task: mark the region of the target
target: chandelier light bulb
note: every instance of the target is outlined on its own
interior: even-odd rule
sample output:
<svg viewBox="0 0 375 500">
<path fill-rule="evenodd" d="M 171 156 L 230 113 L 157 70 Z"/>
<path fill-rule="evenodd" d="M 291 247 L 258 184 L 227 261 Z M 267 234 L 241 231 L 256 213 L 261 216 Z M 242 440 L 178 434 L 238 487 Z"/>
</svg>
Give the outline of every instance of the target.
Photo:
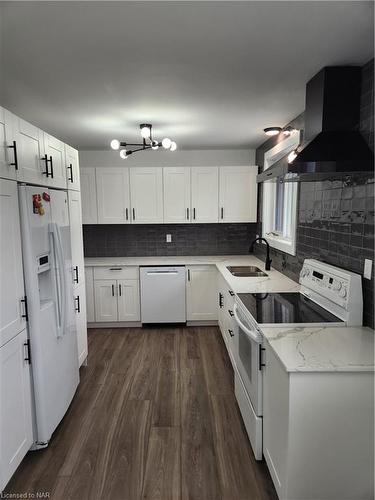
<svg viewBox="0 0 375 500">
<path fill-rule="evenodd" d="M 150 138 L 151 132 L 151 128 L 149 126 L 145 125 L 141 126 L 141 132 L 142 138 L 146 139 Z"/>
<path fill-rule="evenodd" d="M 127 154 L 127 150 L 126 149 L 122 149 L 124 150 L 121 150 L 119 154 L 121 155 L 119 156 L 123 159 L 127 159 L 128 158 Z"/>
<path fill-rule="evenodd" d="M 157 150 L 159 148 L 159 144 L 158 141 L 154 140 L 152 142 L 152 148 L 153 150 Z"/>
<path fill-rule="evenodd" d="M 110 145 L 113 150 L 118 150 L 120 147 L 120 141 L 116 139 L 113 139 L 110 144 Z"/>
<path fill-rule="evenodd" d="M 162 145 L 165 149 L 169 149 L 171 146 L 172 141 L 168 138 L 164 138 L 162 141 Z"/>
<path fill-rule="evenodd" d="M 177 145 L 175 141 L 172 141 L 170 147 L 170 151 L 175 151 L 177 149 Z"/>
</svg>

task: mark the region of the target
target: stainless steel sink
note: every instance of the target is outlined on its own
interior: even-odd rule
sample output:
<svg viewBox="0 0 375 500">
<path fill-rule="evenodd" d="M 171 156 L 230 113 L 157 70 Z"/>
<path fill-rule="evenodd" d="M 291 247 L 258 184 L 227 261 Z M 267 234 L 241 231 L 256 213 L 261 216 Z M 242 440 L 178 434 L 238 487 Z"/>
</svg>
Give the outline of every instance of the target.
<svg viewBox="0 0 375 500">
<path fill-rule="evenodd" d="M 227 268 L 233 276 L 240 277 L 258 277 L 269 276 L 265 273 L 259 268 L 255 266 L 227 266 Z"/>
</svg>

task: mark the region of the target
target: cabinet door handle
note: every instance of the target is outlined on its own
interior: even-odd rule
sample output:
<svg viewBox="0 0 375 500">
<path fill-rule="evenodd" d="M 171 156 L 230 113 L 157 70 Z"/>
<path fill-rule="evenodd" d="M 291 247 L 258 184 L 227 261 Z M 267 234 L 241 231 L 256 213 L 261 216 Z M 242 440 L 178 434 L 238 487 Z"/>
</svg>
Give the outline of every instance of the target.
<svg viewBox="0 0 375 500">
<path fill-rule="evenodd" d="M 193 208 L 193 218 L 195 221 L 196 217 L 196 210 L 197 209 Z"/>
<path fill-rule="evenodd" d="M 127 222 L 129 218 L 128 208 L 126 208 L 125 211 L 125 216 Z"/>
<path fill-rule="evenodd" d="M 78 284 L 79 282 L 79 275 L 78 266 L 75 266 L 74 269 L 75 276 L 73 280 L 73 282 Z"/>
<path fill-rule="evenodd" d="M 24 346 L 26 349 L 26 357 L 23 359 L 29 363 L 27 364 L 31 364 L 31 357 L 30 344 L 30 340 L 28 339 L 25 343 L 24 341 Z"/>
<path fill-rule="evenodd" d="M 24 314 L 21 314 L 21 316 L 23 319 L 24 317 L 27 322 L 28 320 L 28 311 L 27 296 L 25 296 L 22 300 L 21 298 L 21 303 L 25 304 L 24 305 Z"/>
<path fill-rule="evenodd" d="M 118 271 L 122 270 L 122 267 L 113 267 L 108 269 L 111 271 Z"/>
<path fill-rule="evenodd" d="M 137 219 L 136 218 L 135 212 L 135 208 L 132 209 L 133 215 L 133 220 Z"/>
<path fill-rule="evenodd" d="M 80 296 L 76 296 L 78 297 L 75 297 L 75 301 L 77 302 L 77 307 L 75 309 L 76 312 L 78 313 L 82 312 L 80 310 Z"/>
<path fill-rule="evenodd" d="M 221 219 L 225 218 L 224 217 L 224 209 L 225 208 L 221 207 Z"/>
<path fill-rule="evenodd" d="M 122 295 L 122 287 L 120 283 L 118 287 L 119 293 L 120 298 Z"/>
<path fill-rule="evenodd" d="M 50 156 L 48 161 L 50 162 L 51 170 L 50 175 L 53 180 L 54 177 L 53 164 L 53 160 L 52 156 Z"/>
<path fill-rule="evenodd" d="M 188 279 L 188 281 L 191 281 L 190 270 L 189 268 L 187 271 Z"/>
<path fill-rule="evenodd" d="M 266 366 L 266 364 L 262 362 L 262 351 L 263 351 L 267 350 L 260 345 L 262 344 L 259 344 L 259 371 L 263 370 L 262 369 L 262 367 Z"/>
<path fill-rule="evenodd" d="M 69 175 L 68 179 L 71 183 L 75 182 L 73 180 L 73 167 L 71 163 L 70 163 L 68 167 L 67 168 L 70 172 L 70 177 Z"/>
<path fill-rule="evenodd" d="M 14 162 L 13 162 L 8 165 L 16 167 L 15 168 L 15 170 L 18 170 L 18 162 L 17 149 L 17 145 L 15 140 L 14 140 L 12 145 L 6 147 L 13 149 L 14 155 Z"/>
<path fill-rule="evenodd" d="M 43 172 L 42 173 L 44 176 L 45 174 L 47 178 L 51 176 L 50 175 L 48 167 L 48 162 L 49 162 L 47 154 L 46 154 L 40 159 L 43 161 L 45 161 L 45 164 L 46 170 Z"/>
<path fill-rule="evenodd" d="M 220 291 L 219 293 L 219 307 L 222 308 L 223 308 L 223 295 Z"/>
<path fill-rule="evenodd" d="M 234 296 L 235 294 L 232 290 L 228 290 L 230 296 Z"/>
<path fill-rule="evenodd" d="M 189 208 L 187 208 L 187 220 L 189 220 Z"/>
<path fill-rule="evenodd" d="M 229 329 L 228 328 L 228 332 L 230 336 L 230 337 L 234 337 L 234 335 L 233 330 Z"/>
<path fill-rule="evenodd" d="M 234 316 L 234 314 L 232 310 L 228 310 L 229 315 L 232 317 Z"/>
<path fill-rule="evenodd" d="M 115 295 L 114 290 L 114 286 L 112 283 L 112 295 L 114 298 Z"/>
</svg>

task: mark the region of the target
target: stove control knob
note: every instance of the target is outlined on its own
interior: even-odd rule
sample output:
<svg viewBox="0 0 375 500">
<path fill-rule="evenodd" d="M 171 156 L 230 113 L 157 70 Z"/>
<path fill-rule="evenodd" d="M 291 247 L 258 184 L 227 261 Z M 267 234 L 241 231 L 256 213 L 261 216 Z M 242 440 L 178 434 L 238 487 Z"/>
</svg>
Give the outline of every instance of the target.
<svg viewBox="0 0 375 500">
<path fill-rule="evenodd" d="M 333 289 L 337 291 L 339 291 L 342 287 L 342 283 L 339 281 L 335 280 L 333 284 Z"/>
<path fill-rule="evenodd" d="M 339 292 L 339 296 L 343 298 L 345 298 L 347 294 L 347 292 L 346 288 L 342 288 Z"/>
</svg>

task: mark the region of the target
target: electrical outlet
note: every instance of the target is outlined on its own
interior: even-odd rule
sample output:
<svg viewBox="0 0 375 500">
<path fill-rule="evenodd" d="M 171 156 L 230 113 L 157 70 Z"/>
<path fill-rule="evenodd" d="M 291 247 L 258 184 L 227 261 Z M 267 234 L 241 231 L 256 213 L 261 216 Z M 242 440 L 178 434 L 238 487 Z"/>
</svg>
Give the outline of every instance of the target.
<svg viewBox="0 0 375 500">
<path fill-rule="evenodd" d="M 365 279 L 371 280 L 372 269 L 372 265 L 373 261 L 369 259 L 365 259 L 364 267 L 364 271 L 363 275 Z"/>
<path fill-rule="evenodd" d="M 166 241 L 167 243 L 171 243 L 172 241 L 172 235 L 170 234 L 166 234 Z"/>
</svg>

